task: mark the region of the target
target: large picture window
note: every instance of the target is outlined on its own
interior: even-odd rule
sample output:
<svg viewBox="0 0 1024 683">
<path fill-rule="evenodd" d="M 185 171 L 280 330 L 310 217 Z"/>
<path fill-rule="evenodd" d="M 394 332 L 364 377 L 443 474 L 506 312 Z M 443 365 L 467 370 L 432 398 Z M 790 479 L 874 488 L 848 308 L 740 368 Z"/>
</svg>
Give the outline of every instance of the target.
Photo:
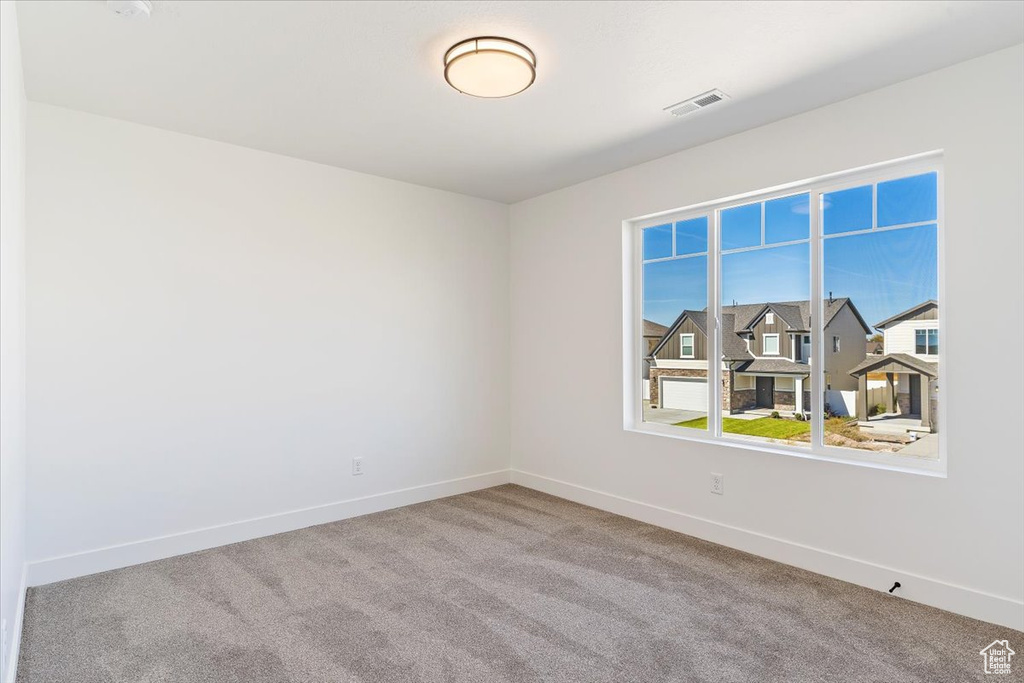
<svg viewBox="0 0 1024 683">
<path fill-rule="evenodd" d="M 627 361 L 628 426 L 649 432 L 848 460 L 862 460 L 904 468 L 935 471 L 943 469 L 939 358 L 939 249 L 942 226 L 941 156 L 933 153 L 670 212 L 657 217 L 626 221 L 637 277 L 626 285 L 635 289 L 626 348 L 638 350 Z"/>
</svg>

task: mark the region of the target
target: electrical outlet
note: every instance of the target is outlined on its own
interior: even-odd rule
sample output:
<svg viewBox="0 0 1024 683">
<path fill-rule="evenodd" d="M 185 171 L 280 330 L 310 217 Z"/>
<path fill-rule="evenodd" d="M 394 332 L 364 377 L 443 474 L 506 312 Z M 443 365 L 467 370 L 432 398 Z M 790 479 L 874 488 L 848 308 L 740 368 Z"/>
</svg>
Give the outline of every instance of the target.
<svg viewBox="0 0 1024 683">
<path fill-rule="evenodd" d="M 711 473 L 711 491 L 713 494 L 724 495 L 724 475 L 717 473 Z"/>
<path fill-rule="evenodd" d="M 352 472 L 353 476 L 362 475 L 363 473 L 363 457 L 352 458 Z"/>
</svg>

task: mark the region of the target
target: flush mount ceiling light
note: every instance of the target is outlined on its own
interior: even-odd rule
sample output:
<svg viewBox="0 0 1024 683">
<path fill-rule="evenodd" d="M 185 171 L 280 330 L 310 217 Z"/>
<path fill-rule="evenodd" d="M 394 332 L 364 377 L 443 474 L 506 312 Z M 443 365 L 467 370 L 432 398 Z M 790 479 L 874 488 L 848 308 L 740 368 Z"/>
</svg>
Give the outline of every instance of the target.
<svg viewBox="0 0 1024 683">
<path fill-rule="evenodd" d="M 152 2 L 149 0 L 107 0 L 107 6 L 111 11 L 120 16 L 128 18 L 141 17 L 145 18 L 150 16 L 152 9 Z"/>
<path fill-rule="evenodd" d="M 516 41 L 499 37 L 476 37 L 457 43 L 446 52 L 444 59 L 445 68 L 444 73 L 446 81 L 459 92 L 481 98 L 498 98 L 507 97 L 520 93 L 532 85 L 536 76 L 536 57 L 528 47 Z"/>
</svg>

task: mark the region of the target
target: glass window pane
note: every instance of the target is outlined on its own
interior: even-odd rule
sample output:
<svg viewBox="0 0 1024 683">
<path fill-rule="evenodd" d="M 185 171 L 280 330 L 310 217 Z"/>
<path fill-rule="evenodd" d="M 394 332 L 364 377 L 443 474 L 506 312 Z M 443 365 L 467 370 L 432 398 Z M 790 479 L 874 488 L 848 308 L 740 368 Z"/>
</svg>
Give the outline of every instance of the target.
<svg viewBox="0 0 1024 683">
<path fill-rule="evenodd" d="M 845 232 L 869 229 L 873 228 L 872 187 L 868 185 L 824 194 L 823 198 L 823 233 L 827 235 Z"/>
<path fill-rule="evenodd" d="M 930 173 L 884 182 L 878 184 L 878 226 L 883 227 L 908 223 L 934 221 L 937 217 L 937 173 Z"/>
<path fill-rule="evenodd" d="M 670 224 L 648 228 L 643 230 L 643 259 L 647 260 L 670 257 L 672 256 L 672 242 L 673 226 Z"/>
<path fill-rule="evenodd" d="M 693 334 L 682 334 L 680 339 L 681 347 L 681 357 L 686 358 L 692 357 L 694 354 L 694 338 Z"/>
<path fill-rule="evenodd" d="M 939 353 L 938 338 L 938 330 L 933 329 L 928 331 L 928 339 L 929 353 L 937 355 Z"/>
<path fill-rule="evenodd" d="M 809 447 L 811 423 L 805 419 L 810 410 L 810 243 L 768 247 L 721 255 L 722 306 L 721 311 L 722 377 L 722 433 L 728 436 L 767 443 L 781 443 Z M 768 323 L 768 312 L 774 313 Z"/>
<path fill-rule="evenodd" d="M 804 194 L 767 201 L 765 205 L 765 240 L 766 244 L 808 239 L 810 232 L 810 194 Z"/>
<path fill-rule="evenodd" d="M 708 218 L 705 216 L 676 223 L 675 227 L 676 233 L 676 255 L 683 255 L 705 253 L 708 247 Z"/>
<path fill-rule="evenodd" d="M 643 421 L 689 429 L 706 430 L 708 403 L 706 314 L 707 304 L 707 255 L 702 254 L 643 264 L 643 349 L 645 353 L 643 368 Z"/>
<path fill-rule="evenodd" d="M 757 203 L 723 210 L 721 214 L 721 249 L 726 250 L 755 246 L 761 245 L 761 204 Z"/>
<path fill-rule="evenodd" d="M 905 455 L 917 459 L 938 457 L 937 412 L 939 373 L 938 357 L 929 354 L 930 341 L 938 320 L 938 290 L 937 225 L 926 225 L 824 239 L 823 282 L 825 294 L 825 334 L 841 337 L 841 353 L 826 353 L 821 369 L 830 382 L 822 399 L 826 405 L 825 446 Z M 865 341 L 877 333 L 883 334 L 885 354 L 868 355 Z"/>
</svg>

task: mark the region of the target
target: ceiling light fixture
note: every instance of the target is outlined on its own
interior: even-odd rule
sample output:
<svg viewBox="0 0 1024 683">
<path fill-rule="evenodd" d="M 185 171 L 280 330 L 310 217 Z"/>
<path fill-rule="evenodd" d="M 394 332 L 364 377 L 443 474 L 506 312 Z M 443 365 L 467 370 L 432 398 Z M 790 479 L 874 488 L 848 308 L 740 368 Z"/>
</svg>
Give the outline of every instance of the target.
<svg viewBox="0 0 1024 683">
<path fill-rule="evenodd" d="M 141 17 L 145 18 L 150 16 L 152 9 L 152 2 L 149 0 L 107 0 L 107 7 L 114 13 L 127 18 Z"/>
<path fill-rule="evenodd" d="M 444 73 L 446 81 L 459 92 L 481 98 L 502 98 L 518 94 L 532 85 L 536 77 L 536 57 L 528 47 L 516 41 L 499 37 L 476 37 L 456 43 L 444 55 Z"/>
</svg>

